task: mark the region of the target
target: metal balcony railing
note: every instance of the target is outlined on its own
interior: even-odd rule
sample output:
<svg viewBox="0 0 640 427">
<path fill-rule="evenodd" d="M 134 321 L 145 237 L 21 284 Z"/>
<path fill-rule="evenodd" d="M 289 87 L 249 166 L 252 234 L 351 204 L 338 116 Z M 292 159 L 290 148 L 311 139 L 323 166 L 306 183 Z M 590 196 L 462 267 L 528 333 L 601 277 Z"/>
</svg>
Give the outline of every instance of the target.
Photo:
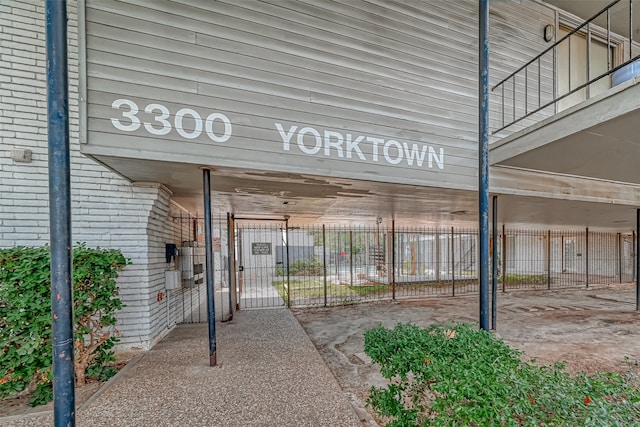
<svg viewBox="0 0 640 427">
<path fill-rule="evenodd" d="M 586 90 L 586 99 L 590 97 L 589 91 L 592 84 L 599 81 L 640 58 L 640 55 L 633 56 L 633 0 L 626 0 L 628 7 L 628 36 L 621 36 L 612 32 L 611 11 L 621 0 L 615 0 L 539 54 L 493 87 L 491 92 L 499 94 L 501 105 L 500 115 L 497 127 L 493 132 L 493 135 L 551 106 L 556 106 L 558 102 L 584 89 Z M 572 36 L 577 34 L 586 37 L 586 79 L 582 79 L 578 83 L 571 81 L 571 48 Z M 599 29 L 597 39 L 604 43 L 606 39 L 607 55 L 606 72 L 592 76 L 592 43 L 594 39 L 594 28 Z M 566 57 L 568 84 L 568 91 L 558 94 L 558 51 L 563 44 L 568 52 Z M 621 64 L 615 66 L 611 48 L 621 41 L 628 42 L 628 50 L 625 54 Z M 549 77 L 553 87 L 551 96 L 543 97 L 543 85 L 549 85 Z M 552 62 L 552 74 L 550 77 L 547 63 Z M 597 25 L 595 21 L 606 21 L 605 25 Z M 542 68 L 544 62 L 547 69 Z"/>
</svg>

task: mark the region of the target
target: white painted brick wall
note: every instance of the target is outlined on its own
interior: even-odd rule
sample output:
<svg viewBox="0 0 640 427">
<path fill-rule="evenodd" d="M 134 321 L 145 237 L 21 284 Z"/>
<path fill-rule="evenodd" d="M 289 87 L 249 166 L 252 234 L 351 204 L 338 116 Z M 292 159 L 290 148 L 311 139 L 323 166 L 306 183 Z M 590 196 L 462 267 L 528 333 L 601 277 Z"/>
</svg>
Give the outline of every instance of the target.
<svg viewBox="0 0 640 427">
<path fill-rule="evenodd" d="M 68 4 L 70 124 L 73 242 L 86 242 L 88 246 L 120 248 L 134 263 L 122 272 L 119 282 L 121 295 L 126 305 L 119 315 L 118 329 L 122 332 L 120 347 L 135 347 L 148 348 L 167 332 L 165 301 L 156 301 L 158 292 L 164 292 L 164 244 L 171 240 L 169 218 L 169 193 L 159 185 L 133 185 L 81 154 L 79 148 L 77 6 L 74 0 Z M 38 0 L 3 0 L 0 6 L 0 246 L 28 245 L 39 246 L 49 242 L 47 127 L 45 61 L 44 4 Z M 16 163 L 10 157 L 13 148 L 29 148 L 33 154 L 32 163 Z"/>
</svg>

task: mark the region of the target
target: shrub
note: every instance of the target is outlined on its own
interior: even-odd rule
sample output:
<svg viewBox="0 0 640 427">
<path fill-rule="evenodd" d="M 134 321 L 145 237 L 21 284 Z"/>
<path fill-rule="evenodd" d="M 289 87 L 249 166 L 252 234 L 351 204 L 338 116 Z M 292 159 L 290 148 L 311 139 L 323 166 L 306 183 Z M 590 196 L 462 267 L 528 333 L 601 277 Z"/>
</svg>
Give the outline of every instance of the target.
<svg viewBox="0 0 640 427">
<path fill-rule="evenodd" d="M 52 350 L 50 268 L 50 248 L 45 246 L 36 248 L 18 247 L 0 250 L 0 311 L 4 314 L 0 318 L 0 354 L 5 370 L 0 378 L 0 398 L 20 393 L 32 393 L 31 403 L 35 405 L 44 403 L 52 398 L 51 374 Z M 114 370 L 105 365 L 114 360 L 112 348 L 117 341 L 113 328 L 115 324 L 115 312 L 124 306 L 118 296 L 116 279 L 120 270 L 130 262 L 116 249 L 87 248 L 85 244 L 80 244 L 73 248 L 74 338 L 76 385 L 83 386 L 88 376 L 103 379 Z"/>
<path fill-rule="evenodd" d="M 289 274 L 295 276 L 315 276 L 324 274 L 324 267 L 322 262 L 316 259 L 312 260 L 307 260 L 299 259 L 292 262 L 289 269 Z M 286 276 L 286 267 L 278 267 L 276 270 L 276 276 Z"/>
<path fill-rule="evenodd" d="M 409 324 L 400 324 L 391 331 L 380 326 L 365 333 L 365 351 L 381 368 L 382 375 L 391 381 L 388 387 L 371 388 L 368 404 L 388 422 L 387 426 L 548 426 L 594 425 L 621 426 L 636 425 L 640 417 L 640 392 L 629 385 L 621 375 L 614 373 L 600 373 L 590 376 L 583 373 L 573 376 L 565 372 L 565 364 L 559 363 L 552 366 L 539 366 L 521 361 L 521 352 L 511 348 L 489 332 L 476 330 L 470 325 L 461 323 L 453 325 L 435 324 L 425 329 Z"/>
</svg>

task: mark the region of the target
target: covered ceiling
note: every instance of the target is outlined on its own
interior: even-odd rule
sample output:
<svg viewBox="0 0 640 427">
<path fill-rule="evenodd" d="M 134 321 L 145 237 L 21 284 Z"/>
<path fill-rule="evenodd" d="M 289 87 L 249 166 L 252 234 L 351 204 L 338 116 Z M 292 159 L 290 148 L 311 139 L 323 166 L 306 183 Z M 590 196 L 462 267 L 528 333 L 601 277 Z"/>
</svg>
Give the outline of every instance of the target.
<svg viewBox="0 0 640 427">
<path fill-rule="evenodd" d="M 324 177 L 227 168 L 217 168 L 211 171 L 213 217 L 225 216 L 229 212 L 241 217 L 272 218 L 290 216 L 291 224 L 326 223 L 375 224 L 378 217 L 388 226 L 393 218 L 398 226 L 447 226 L 478 227 L 478 205 L 477 192 Z M 514 226 L 561 228 L 590 227 L 594 229 L 613 229 L 629 231 L 635 228 L 635 208 L 626 205 L 572 201 L 560 198 L 553 199 L 512 195 L 499 195 L 499 222 Z M 184 208 L 203 215 L 203 172 L 197 165 L 143 160 L 99 157 L 103 164 L 117 164 L 119 173 L 133 182 L 161 182 L 174 193 L 173 199 Z"/>
</svg>

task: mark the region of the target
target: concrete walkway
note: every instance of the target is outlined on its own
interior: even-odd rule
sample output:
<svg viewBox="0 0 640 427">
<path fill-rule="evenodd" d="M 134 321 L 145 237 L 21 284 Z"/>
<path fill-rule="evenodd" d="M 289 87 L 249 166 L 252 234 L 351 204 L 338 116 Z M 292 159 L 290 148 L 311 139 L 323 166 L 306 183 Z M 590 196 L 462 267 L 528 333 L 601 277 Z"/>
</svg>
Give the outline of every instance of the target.
<svg viewBox="0 0 640 427">
<path fill-rule="evenodd" d="M 77 426 L 244 426 L 362 426 L 347 397 L 298 322 L 288 309 L 237 311 L 233 321 L 217 325 L 219 368 L 208 367 L 208 330 L 206 324 L 180 325 L 155 347 L 120 373 L 99 396 L 77 410 Z M 0 426 L 49 426 L 53 424 L 53 415 L 47 415 L 0 419 Z"/>
</svg>

